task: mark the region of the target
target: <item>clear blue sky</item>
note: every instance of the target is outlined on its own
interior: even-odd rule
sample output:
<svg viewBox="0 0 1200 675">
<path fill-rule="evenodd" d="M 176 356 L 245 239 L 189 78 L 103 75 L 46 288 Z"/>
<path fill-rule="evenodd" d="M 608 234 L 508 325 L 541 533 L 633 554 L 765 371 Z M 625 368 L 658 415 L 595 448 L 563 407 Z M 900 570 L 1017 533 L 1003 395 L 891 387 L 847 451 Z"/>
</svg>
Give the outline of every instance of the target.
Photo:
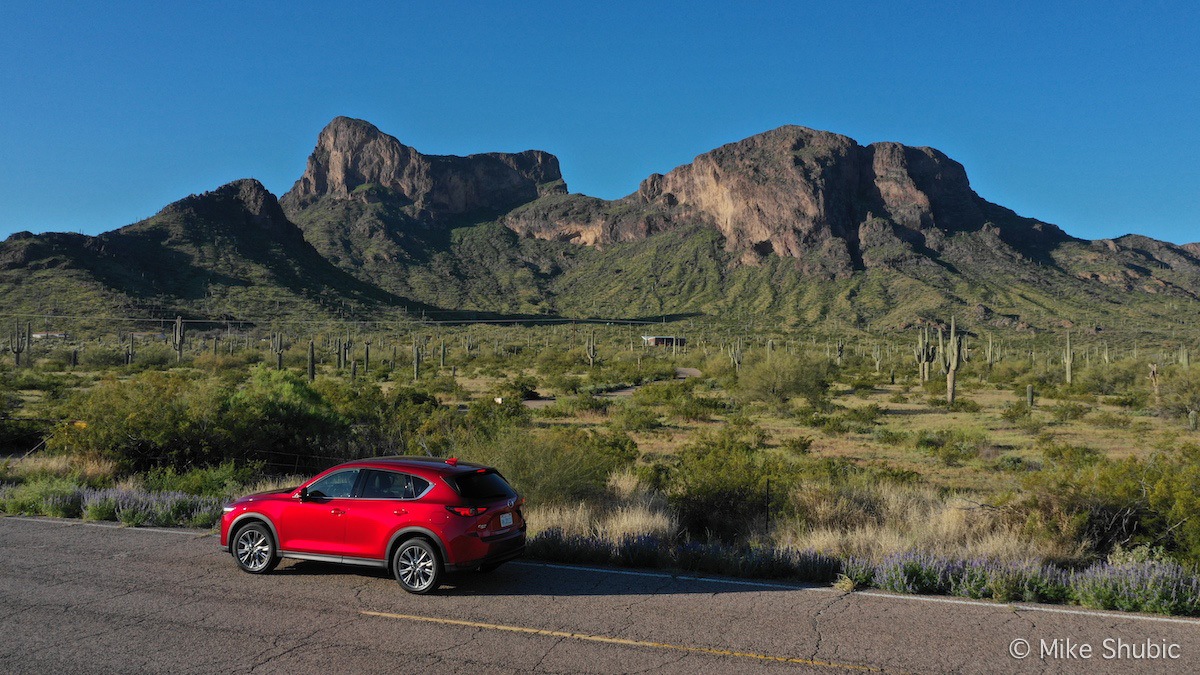
<svg viewBox="0 0 1200 675">
<path fill-rule="evenodd" d="M 448 154 L 539 148 L 558 154 L 571 191 L 611 198 L 630 193 L 649 172 L 665 172 L 712 148 L 789 122 L 844 133 L 863 143 L 885 140 L 937 147 L 964 164 L 981 196 L 1090 239 L 1137 232 L 1176 242 L 1200 241 L 1200 11 L 1194 3 L 939 3 L 526 2 L 327 3 L 9 2 L 0 13 L 0 237 L 19 230 L 101 232 L 147 217 L 172 200 L 250 175 L 281 195 L 301 173 L 320 129 L 337 114 L 363 118 L 425 153 Z"/>
</svg>

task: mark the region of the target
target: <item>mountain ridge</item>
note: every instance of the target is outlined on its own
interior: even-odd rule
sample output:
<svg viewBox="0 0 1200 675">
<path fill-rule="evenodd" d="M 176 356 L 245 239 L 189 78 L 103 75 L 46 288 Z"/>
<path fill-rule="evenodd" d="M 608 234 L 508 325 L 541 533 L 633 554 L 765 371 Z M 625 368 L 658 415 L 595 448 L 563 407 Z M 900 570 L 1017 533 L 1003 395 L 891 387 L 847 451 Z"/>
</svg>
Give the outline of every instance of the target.
<svg viewBox="0 0 1200 675">
<path fill-rule="evenodd" d="M 151 299 L 158 310 L 214 316 L 271 315 L 271 304 L 327 315 L 421 311 L 480 312 L 517 316 L 646 316 L 687 313 L 714 316 L 758 316 L 785 326 L 844 325 L 902 328 L 938 315 L 956 313 L 981 325 L 1043 330 L 1072 326 L 1099 331 L 1177 321 L 1181 306 L 1193 314 L 1200 294 L 1200 244 L 1178 246 L 1139 235 L 1088 241 L 985 200 L 972 190 L 965 167 L 937 150 L 885 142 L 862 145 L 847 136 L 788 124 L 714 149 L 664 174 L 652 174 L 625 198 L 606 200 L 568 192 L 556 156 L 540 150 L 455 156 L 425 155 L 362 120 L 338 116 L 322 130 L 301 176 L 279 200 L 252 178 L 173 202 L 151 218 L 98 236 L 17 233 L 0 245 L 0 299 L 6 307 L 47 310 L 87 298 L 98 305 L 130 306 Z"/>
</svg>

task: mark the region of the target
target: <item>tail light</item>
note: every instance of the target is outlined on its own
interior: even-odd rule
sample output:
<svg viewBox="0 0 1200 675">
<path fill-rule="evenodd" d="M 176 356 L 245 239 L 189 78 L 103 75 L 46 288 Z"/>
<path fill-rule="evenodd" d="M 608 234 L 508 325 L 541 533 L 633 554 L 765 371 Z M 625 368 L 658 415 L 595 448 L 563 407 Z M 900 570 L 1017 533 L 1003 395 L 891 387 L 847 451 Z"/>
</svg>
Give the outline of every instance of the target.
<svg viewBox="0 0 1200 675">
<path fill-rule="evenodd" d="M 460 516 L 466 517 L 477 516 L 487 511 L 487 507 L 450 506 L 446 506 L 447 510 Z"/>
</svg>

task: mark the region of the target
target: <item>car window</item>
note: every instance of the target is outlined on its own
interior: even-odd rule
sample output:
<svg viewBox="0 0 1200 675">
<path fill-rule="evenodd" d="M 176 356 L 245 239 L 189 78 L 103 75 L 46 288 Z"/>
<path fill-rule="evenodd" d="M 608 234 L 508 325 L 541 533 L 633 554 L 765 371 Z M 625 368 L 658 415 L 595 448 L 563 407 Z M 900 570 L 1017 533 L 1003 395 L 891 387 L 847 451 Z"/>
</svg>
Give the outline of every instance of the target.
<svg viewBox="0 0 1200 675">
<path fill-rule="evenodd" d="M 308 487 L 308 493 L 310 497 L 341 498 L 346 498 L 351 496 L 359 473 L 359 469 L 350 469 L 331 474 L 315 482 Z"/>
<path fill-rule="evenodd" d="M 516 493 L 506 481 L 495 470 L 481 470 L 471 473 L 459 474 L 453 477 L 454 486 L 462 497 L 470 499 L 485 499 L 508 498 L 516 497 Z"/>
<path fill-rule="evenodd" d="M 413 499 L 424 492 L 430 484 L 421 478 L 402 473 L 377 470 L 368 470 L 364 479 L 364 484 L 361 496 L 365 498 L 406 499 Z"/>
<path fill-rule="evenodd" d="M 408 479 L 405 490 L 405 499 L 413 499 L 423 494 L 430 487 L 430 483 L 418 477 L 412 476 L 407 476 Z"/>
</svg>

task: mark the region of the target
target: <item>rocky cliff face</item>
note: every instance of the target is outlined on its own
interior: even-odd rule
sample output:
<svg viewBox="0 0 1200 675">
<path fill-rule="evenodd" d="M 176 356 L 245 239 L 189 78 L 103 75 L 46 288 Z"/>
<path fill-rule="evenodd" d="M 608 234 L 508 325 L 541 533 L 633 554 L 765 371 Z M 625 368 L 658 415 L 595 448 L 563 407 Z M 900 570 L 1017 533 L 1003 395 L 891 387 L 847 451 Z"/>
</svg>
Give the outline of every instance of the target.
<svg viewBox="0 0 1200 675">
<path fill-rule="evenodd" d="M 290 213 L 300 210 L 325 197 L 368 202 L 386 199 L 402 203 L 411 216 L 418 219 L 436 221 L 481 211 L 502 211 L 551 193 L 565 192 L 557 158 L 549 153 L 533 150 L 517 153 L 485 153 L 465 157 L 424 155 L 362 120 L 338 116 L 322 131 L 303 175 L 281 201 Z"/>
<path fill-rule="evenodd" d="M 839 276 L 894 257 L 898 248 L 913 252 L 937 248 L 946 234 L 992 228 L 1008 243 L 1025 248 L 1068 239 L 1057 227 L 1021 218 L 982 199 L 972 190 L 963 167 L 937 150 L 882 142 L 863 147 L 846 136 L 795 126 L 785 126 L 708 152 L 666 174 L 647 177 L 636 193 L 614 203 L 582 198 L 552 200 L 517 210 L 504 221 L 509 227 L 526 236 L 600 244 L 644 238 L 657 231 L 697 223 L 712 225 L 724 236 L 727 250 L 736 254 L 743 263 L 753 264 L 766 253 L 807 260 Z"/>
</svg>

